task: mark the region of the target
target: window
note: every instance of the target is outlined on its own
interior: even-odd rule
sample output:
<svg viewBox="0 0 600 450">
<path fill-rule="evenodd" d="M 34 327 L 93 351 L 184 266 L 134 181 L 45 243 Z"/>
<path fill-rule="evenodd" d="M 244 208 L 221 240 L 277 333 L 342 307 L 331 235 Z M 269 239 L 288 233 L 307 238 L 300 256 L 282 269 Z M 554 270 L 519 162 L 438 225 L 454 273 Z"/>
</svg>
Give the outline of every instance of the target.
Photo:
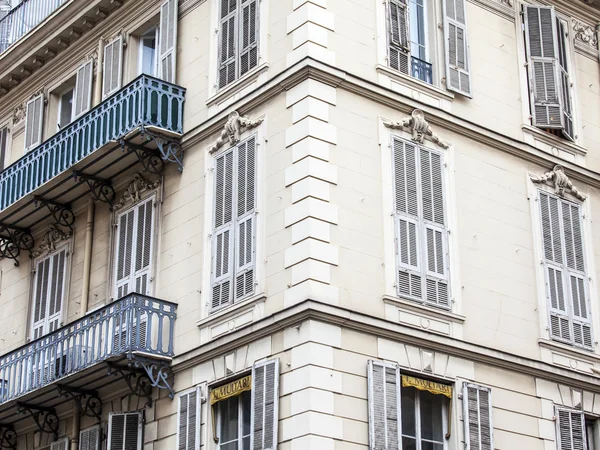
<svg viewBox="0 0 600 450">
<path fill-rule="evenodd" d="M 109 413 L 107 450 L 141 450 L 142 446 L 142 413 L 138 412 L 129 412 L 125 413 Z"/>
<path fill-rule="evenodd" d="M 555 413 L 557 420 L 557 450 L 572 450 L 585 449 L 585 443 L 587 439 L 586 432 L 586 423 L 584 414 L 581 410 L 577 411 L 564 408 L 557 407 Z M 595 447 L 587 447 L 587 450 L 593 449 Z"/>
<path fill-rule="evenodd" d="M 8 125 L 0 129 L 0 171 L 4 170 L 6 163 L 8 151 L 9 131 Z"/>
<path fill-rule="evenodd" d="M 248 391 L 222 401 L 217 404 L 217 426 L 218 446 L 219 450 L 250 450 L 250 437 L 251 431 L 250 427 L 251 407 L 251 393 Z"/>
<path fill-rule="evenodd" d="M 256 222 L 255 207 L 255 179 L 256 137 L 253 136 L 218 156 L 215 163 L 215 178 L 214 225 L 212 236 L 212 310 L 217 309 L 254 294 L 255 275 L 254 264 Z"/>
<path fill-rule="evenodd" d="M 567 23 L 556 16 L 553 6 L 531 6 L 524 6 L 525 39 L 532 125 L 545 130 L 553 134 L 562 136 L 570 140 L 575 140 L 574 132 L 572 98 L 568 52 Z"/>
<path fill-rule="evenodd" d="M 539 197 L 542 227 L 544 263 L 546 282 L 546 293 L 548 301 L 550 334 L 552 339 L 576 346 L 591 349 L 593 345 L 586 266 L 584 254 L 583 225 L 579 205 L 541 191 Z"/>
<path fill-rule="evenodd" d="M 139 67 L 140 73 L 152 76 L 156 76 L 157 66 L 157 54 L 156 54 L 158 38 L 158 28 L 153 28 L 140 37 L 139 44 Z"/>
<path fill-rule="evenodd" d="M 597 428 L 597 418 L 585 418 L 585 435 L 586 439 L 585 439 L 587 446 L 587 450 L 599 450 L 597 439 L 598 439 Z"/>
<path fill-rule="evenodd" d="M 398 295 L 434 306 L 445 308 L 451 308 L 448 284 L 448 254 L 447 219 L 445 214 L 443 162 L 442 155 L 434 151 L 394 136 L 392 140 L 393 148 L 395 209 L 396 252 L 397 270 L 397 289 Z"/>
<path fill-rule="evenodd" d="M 220 4 L 219 9 L 219 64 L 218 87 L 222 88 L 240 77 L 258 65 L 259 54 L 258 43 L 258 29 L 259 21 L 258 0 L 218 0 Z"/>
<path fill-rule="evenodd" d="M 92 427 L 81 430 L 79 436 L 79 449 L 84 450 L 99 450 L 99 444 L 100 430 L 99 426 L 92 426 Z"/>
<path fill-rule="evenodd" d="M 444 429 L 447 422 L 447 399 L 442 395 L 435 395 L 428 391 L 420 391 L 413 387 L 401 387 L 401 395 L 402 448 L 406 450 L 443 450 L 445 447 L 445 433 Z"/>
<path fill-rule="evenodd" d="M 73 117 L 73 102 L 74 88 L 70 87 L 59 96 L 58 111 L 58 116 L 59 120 L 57 125 L 59 130 L 63 128 L 68 125 L 71 121 Z"/>
</svg>

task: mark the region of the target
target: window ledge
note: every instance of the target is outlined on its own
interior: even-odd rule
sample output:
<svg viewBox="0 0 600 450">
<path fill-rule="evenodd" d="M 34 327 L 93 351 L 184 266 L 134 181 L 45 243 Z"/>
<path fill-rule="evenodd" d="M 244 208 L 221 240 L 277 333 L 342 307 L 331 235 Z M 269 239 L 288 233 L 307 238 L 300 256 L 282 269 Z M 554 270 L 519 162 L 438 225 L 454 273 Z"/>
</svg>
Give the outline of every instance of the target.
<svg viewBox="0 0 600 450">
<path fill-rule="evenodd" d="M 261 64 L 238 79 L 220 90 L 214 95 L 206 100 L 207 107 L 215 104 L 220 103 L 225 99 L 237 93 L 257 79 L 260 74 L 267 71 L 269 64 L 265 62 Z"/>
<path fill-rule="evenodd" d="M 587 351 L 579 348 L 564 344 L 554 341 L 546 339 L 541 338 L 537 340 L 540 346 L 551 350 L 559 351 L 572 357 L 584 359 L 591 363 L 600 363 L 600 355 L 596 354 L 592 349 Z"/>
<path fill-rule="evenodd" d="M 241 313 L 242 311 L 251 309 L 253 307 L 258 303 L 266 299 L 266 293 L 261 293 L 228 306 L 224 308 L 208 314 L 208 316 L 201 319 L 196 322 L 197 327 L 203 328 L 218 322 L 226 320 Z"/>
<path fill-rule="evenodd" d="M 427 306 L 413 301 L 397 297 L 387 295 L 383 295 L 383 299 L 384 303 L 400 306 L 404 309 L 430 316 L 439 319 L 462 324 L 465 321 L 466 317 L 452 312 Z"/>
<path fill-rule="evenodd" d="M 552 147 L 554 156 L 559 156 L 559 150 L 563 149 L 565 151 L 584 156 L 587 154 L 587 150 L 583 147 L 574 143 L 559 138 L 528 124 L 523 124 L 521 129 L 525 132 L 530 134 L 537 139 Z M 556 154 L 554 154 L 554 149 L 556 149 Z"/>
<path fill-rule="evenodd" d="M 452 101 L 455 97 L 453 94 L 435 86 L 399 72 L 381 64 L 377 64 L 376 69 L 378 73 L 382 73 L 396 81 L 408 86 L 408 87 L 419 91 L 425 94 L 430 95 L 439 99 L 443 98 Z"/>
</svg>

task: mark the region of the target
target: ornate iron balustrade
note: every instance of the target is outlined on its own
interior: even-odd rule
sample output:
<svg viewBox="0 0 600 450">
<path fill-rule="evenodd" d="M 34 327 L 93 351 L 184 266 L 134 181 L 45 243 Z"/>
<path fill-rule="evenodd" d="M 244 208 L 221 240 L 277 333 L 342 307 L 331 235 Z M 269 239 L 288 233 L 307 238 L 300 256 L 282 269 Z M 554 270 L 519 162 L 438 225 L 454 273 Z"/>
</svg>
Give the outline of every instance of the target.
<svg viewBox="0 0 600 450">
<path fill-rule="evenodd" d="M 183 130 L 183 108 L 186 89 L 146 75 L 142 75 L 84 115 L 67 126 L 0 173 L 0 212 L 26 195 L 31 193 L 51 179 L 65 171 L 95 151 L 112 141 L 117 141 L 135 129 L 152 126 L 181 134 Z"/>
<path fill-rule="evenodd" d="M 421 80 L 427 83 L 432 84 L 432 65 L 429 63 L 413 56 L 411 59 L 411 70 L 412 76 Z"/>
<path fill-rule="evenodd" d="M 113 357 L 124 356 L 132 360 L 134 352 L 141 352 L 147 356 L 170 357 L 174 355 L 173 346 L 173 334 L 176 315 L 176 304 L 139 294 L 129 294 L 121 299 L 93 312 L 78 320 L 30 343 L 10 353 L 0 357 L 0 404 L 17 398 Z"/>
<path fill-rule="evenodd" d="M 6 51 L 9 47 L 20 39 L 42 22 L 68 0 L 24 0 L 11 10 L 7 12 L 5 16 L 0 19 L 0 53 Z"/>
</svg>

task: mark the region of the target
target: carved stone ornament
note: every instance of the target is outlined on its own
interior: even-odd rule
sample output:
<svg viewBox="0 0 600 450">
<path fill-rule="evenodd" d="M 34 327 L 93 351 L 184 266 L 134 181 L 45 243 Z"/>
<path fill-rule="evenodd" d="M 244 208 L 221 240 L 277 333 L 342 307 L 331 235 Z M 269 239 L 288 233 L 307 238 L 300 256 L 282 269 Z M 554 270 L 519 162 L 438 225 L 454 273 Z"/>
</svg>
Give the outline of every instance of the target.
<svg viewBox="0 0 600 450">
<path fill-rule="evenodd" d="M 41 243 L 32 253 L 33 257 L 38 257 L 46 253 L 51 253 L 56 250 L 57 245 L 64 241 L 68 239 L 72 236 L 72 232 L 70 230 L 66 232 L 59 229 L 54 225 L 50 225 L 47 232 L 45 233 Z"/>
<path fill-rule="evenodd" d="M 448 148 L 449 145 L 440 139 L 432 130 L 429 124 L 425 119 L 423 111 L 419 109 L 415 109 L 411 114 L 411 115 L 397 122 L 384 122 L 385 126 L 392 129 L 409 129 L 412 133 L 412 140 L 420 144 L 424 144 L 424 139 L 426 138 L 444 148 Z"/>
<path fill-rule="evenodd" d="M 20 104 L 14 109 L 13 118 L 13 124 L 15 125 L 20 123 L 25 119 L 25 115 L 26 105 L 24 104 Z"/>
<path fill-rule="evenodd" d="M 507 5 L 507 6 L 512 8 L 513 6 L 513 0 L 500 0 L 501 4 L 503 4 Z"/>
<path fill-rule="evenodd" d="M 213 152 L 217 150 L 227 142 L 231 147 L 240 141 L 240 136 L 241 132 L 247 129 L 254 128 L 263 122 L 264 118 L 260 118 L 253 120 L 240 116 L 237 111 L 234 111 L 229 114 L 228 119 L 220 136 L 213 146 L 209 148 L 209 152 Z"/>
<path fill-rule="evenodd" d="M 587 198 L 577 190 L 564 172 L 564 168 L 560 165 L 555 165 L 552 171 L 547 172 L 541 176 L 534 176 L 530 179 L 535 183 L 554 184 L 556 194 L 564 198 L 565 191 L 569 192 L 578 199 L 582 201 Z"/>
<path fill-rule="evenodd" d="M 574 40 L 594 48 L 598 48 L 598 36 L 593 26 L 588 24 L 583 23 L 573 19 Z"/>
<path fill-rule="evenodd" d="M 128 204 L 134 204 L 140 201 L 143 192 L 157 188 L 160 183 L 160 178 L 153 181 L 150 181 L 143 177 L 140 172 L 136 172 L 133 177 L 132 181 L 127 186 L 120 200 L 113 206 L 113 210 L 117 210 Z"/>
</svg>

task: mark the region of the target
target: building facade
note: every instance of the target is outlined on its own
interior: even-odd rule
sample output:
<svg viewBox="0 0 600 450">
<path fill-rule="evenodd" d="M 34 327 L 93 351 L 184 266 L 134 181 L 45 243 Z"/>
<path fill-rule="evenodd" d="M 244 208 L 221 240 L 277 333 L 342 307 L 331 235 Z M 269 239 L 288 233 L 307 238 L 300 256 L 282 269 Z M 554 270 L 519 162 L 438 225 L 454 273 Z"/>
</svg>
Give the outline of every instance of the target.
<svg viewBox="0 0 600 450">
<path fill-rule="evenodd" d="M 600 56 L 598 47 L 600 7 L 592 1 L 568 0 L 13 0 L 0 3 L 0 434 L 1 448 L 23 450 L 300 450 L 600 450 L 600 292 L 600 228 L 594 217 L 600 215 Z"/>
</svg>

